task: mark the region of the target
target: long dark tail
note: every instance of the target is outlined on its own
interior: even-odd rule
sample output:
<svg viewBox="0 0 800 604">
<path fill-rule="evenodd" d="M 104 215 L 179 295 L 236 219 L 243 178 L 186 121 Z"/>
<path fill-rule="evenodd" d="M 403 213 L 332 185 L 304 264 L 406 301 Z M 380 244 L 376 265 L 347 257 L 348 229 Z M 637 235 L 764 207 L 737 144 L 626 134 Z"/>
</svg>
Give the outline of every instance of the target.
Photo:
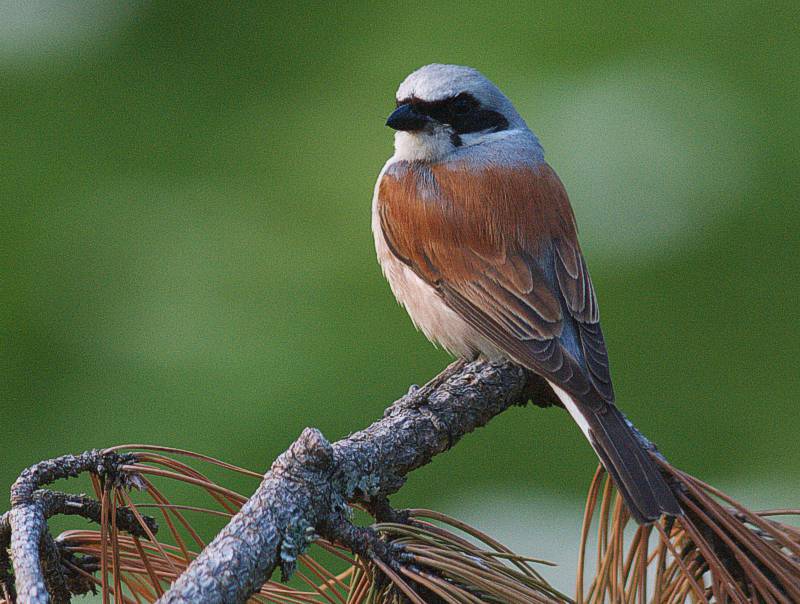
<svg viewBox="0 0 800 604">
<path fill-rule="evenodd" d="M 681 516 L 683 512 L 665 479 L 637 434 L 622 414 L 613 404 L 604 403 L 591 407 L 576 400 L 562 390 L 554 388 L 567 409 L 582 429 L 623 497 L 633 518 L 642 525 L 656 520 L 662 515 Z"/>
</svg>

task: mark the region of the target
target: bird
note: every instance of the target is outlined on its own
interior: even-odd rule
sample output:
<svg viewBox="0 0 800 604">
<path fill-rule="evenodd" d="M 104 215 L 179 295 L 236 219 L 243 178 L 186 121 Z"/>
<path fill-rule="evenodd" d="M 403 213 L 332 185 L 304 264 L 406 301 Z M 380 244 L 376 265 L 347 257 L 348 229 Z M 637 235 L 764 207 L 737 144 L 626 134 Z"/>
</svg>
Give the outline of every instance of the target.
<svg viewBox="0 0 800 604">
<path fill-rule="evenodd" d="M 641 524 L 649 524 L 664 516 L 680 517 L 682 509 L 634 427 L 616 407 L 607 351 L 600 323 L 597 298 L 578 239 L 575 217 L 562 181 L 545 160 L 542 145 L 510 101 L 497 86 L 476 69 L 460 65 L 432 64 L 417 69 L 403 80 L 396 92 L 396 106 L 385 122 L 394 132 L 394 152 L 381 171 L 373 192 L 372 227 L 378 261 L 394 295 L 426 337 L 458 358 L 514 363 L 544 378 L 582 431 L 623 496 L 632 517 Z"/>
</svg>

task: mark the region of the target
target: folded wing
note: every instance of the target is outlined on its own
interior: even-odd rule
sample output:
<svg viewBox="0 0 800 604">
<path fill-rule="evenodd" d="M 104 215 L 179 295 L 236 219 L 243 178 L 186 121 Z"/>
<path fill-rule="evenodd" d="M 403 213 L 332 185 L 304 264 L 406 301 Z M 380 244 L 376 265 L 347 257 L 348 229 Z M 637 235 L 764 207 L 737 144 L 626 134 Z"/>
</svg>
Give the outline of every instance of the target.
<svg viewBox="0 0 800 604">
<path fill-rule="evenodd" d="M 574 395 L 598 402 L 613 401 L 613 392 L 595 293 L 578 243 L 574 217 L 562 184 L 550 167 L 544 164 L 535 167 L 475 170 L 456 167 L 413 165 L 384 176 L 379 189 L 379 209 L 384 237 L 393 253 L 427 283 L 436 288 L 443 300 L 480 333 L 517 362 L 541 374 Z"/>
</svg>

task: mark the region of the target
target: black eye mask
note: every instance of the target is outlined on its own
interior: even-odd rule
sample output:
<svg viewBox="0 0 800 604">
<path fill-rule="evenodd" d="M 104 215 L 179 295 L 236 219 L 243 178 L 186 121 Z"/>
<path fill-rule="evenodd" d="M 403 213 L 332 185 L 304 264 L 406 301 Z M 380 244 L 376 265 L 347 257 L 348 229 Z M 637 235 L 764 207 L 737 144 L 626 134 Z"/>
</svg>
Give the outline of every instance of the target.
<svg viewBox="0 0 800 604">
<path fill-rule="evenodd" d="M 398 102 L 398 106 L 404 104 L 411 104 L 415 112 L 427 116 L 440 123 L 451 125 L 456 135 L 482 131 L 498 132 L 508 128 L 508 121 L 502 114 L 489 109 L 483 108 L 478 100 L 468 93 L 462 93 L 456 96 L 440 101 L 432 102 L 422 101 L 413 97 Z"/>
</svg>

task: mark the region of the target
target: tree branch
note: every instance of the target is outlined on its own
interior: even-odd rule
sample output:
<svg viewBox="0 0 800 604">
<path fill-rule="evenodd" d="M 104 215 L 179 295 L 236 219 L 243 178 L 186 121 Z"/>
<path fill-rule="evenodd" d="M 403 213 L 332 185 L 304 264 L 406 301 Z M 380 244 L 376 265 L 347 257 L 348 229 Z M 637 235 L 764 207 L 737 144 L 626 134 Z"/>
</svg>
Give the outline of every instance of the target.
<svg viewBox="0 0 800 604">
<path fill-rule="evenodd" d="M 423 388 L 414 387 L 385 411 L 384 417 L 363 430 L 331 445 L 318 430 L 308 428 L 274 463 L 255 493 L 160 599 L 161 603 L 243 603 L 264 584 L 278 567 L 287 579 L 295 569 L 297 557 L 320 535 L 346 546 L 361 556 L 375 558 L 381 567 L 398 569 L 406 554 L 399 548 L 380 540 L 374 530 L 351 524 L 349 503 L 360 502 L 377 517 L 402 521 L 406 516 L 390 507 L 387 498 L 403 485 L 406 475 L 456 444 L 464 435 L 480 427 L 511 406 L 533 400 L 542 405 L 557 404 L 545 381 L 513 365 L 457 361 Z M 139 487 L 142 479 L 128 469 L 136 462 L 136 455 L 93 450 L 79 455 L 68 455 L 38 463 L 23 471 L 11 490 L 12 510 L 0 516 L 0 592 L 7 600 L 25 604 L 68 602 L 73 576 L 63 572 L 59 546 L 48 533 L 46 520 L 54 514 L 77 514 L 99 522 L 102 512 L 100 503 L 83 495 L 71 495 L 40 489 L 45 484 L 89 471 L 115 487 Z M 141 536 L 144 530 L 130 510 L 117 508 L 118 528 Z M 8 574 L 9 541 L 14 577 Z M 152 533 L 157 529 L 152 519 L 144 519 Z"/>
<path fill-rule="evenodd" d="M 424 465 L 459 441 L 461 437 L 486 423 L 511 406 L 533 400 L 550 403 L 553 399 L 544 381 L 511 364 L 497 365 L 477 361 L 455 363 L 425 387 L 414 389 L 387 409 L 382 420 L 332 445 L 317 430 L 308 428 L 273 465 L 252 497 L 160 599 L 160 603 L 208 604 L 245 602 L 280 566 L 284 577 L 292 573 L 296 559 L 318 535 L 342 542 L 358 553 L 375 556 L 392 565 L 395 553 L 367 530 L 352 526 L 347 515 L 347 502 L 377 502 L 377 508 L 388 514 L 385 498 L 400 488 L 409 472 Z"/>
<path fill-rule="evenodd" d="M 39 463 L 24 470 L 11 488 L 11 510 L 0 518 L 0 577 L 3 581 L 3 588 L 8 592 L 5 554 L 9 532 L 11 557 L 13 563 L 15 587 L 18 601 L 22 604 L 48 604 L 51 598 L 47 588 L 48 583 L 52 586 L 57 579 L 52 568 L 43 569 L 41 555 L 43 549 L 45 565 L 53 562 L 53 553 L 46 522 L 47 518 L 61 508 L 70 508 L 73 513 L 80 513 L 76 503 L 87 503 L 82 496 L 69 496 L 61 494 L 44 494 L 38 488 L 59 479 L 75 477 L 84 472 L 91 472 L 106 480 L 111 480 L 126 486 L 139 486 L 137 476 L 119 471 L 122 465 L 136 461 L 131 455 L 107 454 L 97 449 L 77 455 L 66 455 Z M 58 585 L 55 600 L 63 600 L 63 586 Z M 86 514 L 91 514 L 92 508 L 85 508 Z"/>
<path fill-rule="evenodd" d="M 254 494 L 157 602 L 206 604 L 246 602 L 279 567 L 285 580 L 294 572 L 298 557 L 318 536 L 347 547 L 396 581 L 415 559 L 395 542 L 382 540 L 373 528 L 356 526 L 351 521 L 349 504 L 360 503 L 381 522 L 407 522 L 409 515 L 392 509 L 387 498 L 402 486 L 408 473 L 455 445 L 464 436 L 515 404 L 531 400 L 541 405 L 558 404 L 546 381 L 516 366 L 459 361 L 422 388 L 414 387 L 385 411 L 383 419 L 331 445 L 319 431 L 309 428 L 276 460 Z M 49 482 L 87 472 L 99 476 L 105 493 L 146 484 L 138 474 L 147 455 L 139 453 L 118 454 L 112 449 L 43 461 L 25 470 L 12 487 L 12 510 L 0 516 L 0 594 L 6 601 L 21 604 L 67 604 L 72 594 L 84 593 L 93 587 L 92 573 L 100 568 L 96 556 L 78 556 L 50 537 L 46 522 L 53 514 L 76 514 L 106 524 L 110 507 L 83 495 L 71 495 L 40 489 Z M 659 560 L 669 551 L 687 553 L 675 559 L 680 568 L 667 584 L 682 585 L 703 597 L 694 566 L 701 563 L 715 597 L 736 592 L 736 600 L 774 598 L 792 602 L 799 596 L 796 537 L 784 525 L 748 511 L 723 494 L 670 466 L 641 434 L 640 441 L 660 463 L 681 503 L 692 512 L 676 520 L 683 530 L 672 536 L 673 519 L 655 525 L 661 537 Z M 157 528 L 152 519 L 142 518 L 136 510 L 114 505 L 115 527 L 141 537 L 153 535 Z M 608 562 L 601 552 L 602 568 L 623 575 L 615 579 L 599 574 L 600 585 L 624 585 L 629 577 L 621 562 Z M 627 520 L 623 514 L 612 521 L 612 530 L 621 540 Z M 612 490 L 604 488 L 600 515 L 610 513 Z M 640 549 L 645 540 L 632 543 L 625 559 L 643 555 Z M 600 489 L 603 473 L 597 473 L 592 489 Z M 716 497 L 735 506 L 733 512 L 719 504 Z M 13 563 L 13 578 L 9 573 L 9 549 Z M 622 556 L 622 550 L 614 547 L 611 555 Z M 410 598 L 412 588 L 400 586 Z"/>
</svg>

